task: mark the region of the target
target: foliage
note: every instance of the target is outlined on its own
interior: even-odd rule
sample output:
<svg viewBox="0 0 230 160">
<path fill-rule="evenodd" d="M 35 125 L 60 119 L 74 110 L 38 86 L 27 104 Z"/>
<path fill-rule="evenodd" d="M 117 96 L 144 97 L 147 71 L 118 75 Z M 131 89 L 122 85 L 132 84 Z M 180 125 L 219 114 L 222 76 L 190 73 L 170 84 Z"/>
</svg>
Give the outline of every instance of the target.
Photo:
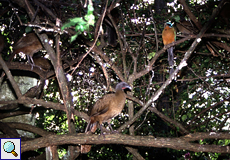
<svg viewBox="0 0 230 160">
<path fill-rule="evenodd" d="M 81 113 L 88 113 L 95 102 L 103 95 L 111 91 L 119 81 L 126 81 L 132 85 L 134 90 L 128 95 L 137 99 L 142 103 L 137 103 L 132 97 L 128 100 L 121 114 L 112 120 L 112 128 L 118 129 L 129 121 L 152 97 L 162 86 L 169 77 L 166 51 L 156 58 L 163 47 L 161 35 L 165 22 L 169 21 L 173 22 L 175 27 L 184 19 L 190 22 L 195 30 L 192 35 L 197 35 L 200 30 L 192 21 L 190 16 L 183 9 L 179 2 L 168 1 L 167 6 L 163 6 L 161 12 L 157 13 L 156 3 L 160 1 L 133 1 L 121 2 L 117 8 L 120 15 L 116 30 L 119 34 L 116 47 L 109 45 L 108 28 L 109 23 L 113 24 L 108 15 L 113 12 L 107 12 L 102 27 L 95 50 L 91 51 L 84 59 L 83 57 L 91 46 L 94 32 L 100 26 L 94 25 L 95 19 L 99 20 L 105 8 L 105 1 L 94 1 L 93 6 L 88 5 L 87 11 L 77 2 L 59 0 L 61 2 L 49 6 L 50 10 L 59 15 L 64 23 L 62 30 L 73 30 L 74 34 L 61 34 L 60 57 L 68 79 L 68 86 L 73 97 L 72 101 L 74 110 Z M 229 65 L 229 29 L 230 17 L 221 16 L 222 11 L 214 23 L 209 28 L 191 56 L 187 61 L 187 66 L 181 69 L 174 80 L 164 89 L 159 98 L 155 101 L 129 126 L 125 127 L 121 134 L 131 134 L 135 136 L 149 136 L 169 138 L 177 138 L 185 135 L 179 126 L 171 123 L 175 121 L 182 125 L 189 133 L 204 132 L 229 132 Z M 177 150 L 169 148 L 159 148 L 140 146 L 131 146 L 145 159 L 225 159 L 230 155 L 210 152 L 195 152 L 183 149 Z M 59 110 L 54 107 L 37 105 L 34 111 L 38 114 L 36 123 L 37 127 L 56 134 L 63 135 L 69 132 L 67 117 L 65 110 Z M 18 25 L 19 21 L 12 10 L 8 10 L 0 26 L 5 38 L 9 41 L 3 50 L 2 57 L 7 60 L 10 52 L 11 44 L 19 39 L 24 32 L 30 31 L 29 26 Z M 126 145 L 108 144 L 106 145 L 94 145 L 89 153 L 81 156 L 93 159 L 134 159 L 134 155 L 126 149 Z M 59 104 L 65 104 L 55 74 L 53 70 L 47 72 L 46 82 L 42 93 L 38 99 Z M 213 10 L 220 3 L 215 1 L 187 1 L 190 10 L 203 26 L 208 22 Z M 175 68 L 179 65 L 186 52 L 192 45 L 194 38 L 191 38 L 174 46 Z M 201 139 L 193 142 L 202 145 L 209 145 L 229 146 L 229 139 Z M 77 134 L 84 133 L 87 123 L 83 117 L 74 115 L 74 123 Z M 24 9 L 15 4 L 21 11 L 18 14 L 24 24 L 31 21 L 26 14 Z M 67 144 L 58 147 L 59 157 L 63 157 L 68 151 Z M 41 21 L 51 23 L 53 19 L 46 13 L 40 11 L 37 16 L 47 18 Z M 168 120 L 161 117 L 155 112 L 151 110 L 151 106 L 155 106 L 158 111 L 171 120 Z M 178 28 L 177 33 L 177 41 L 190 35 L 181 33 Z M 1 2 L 1 10 L 8 8 L 8 2 Z M 14 61 L 21 62 L 23 58 L 17 55 Z M 55 39 L 56 33 L 52 33 L 48 38 Z M 39 55 L 46 56 L 46 51 L 39 51 Z M 39 70 L 34 77 L 43 72 Z M 72 44 L 68 41 L 70 35 Z M 99 128 L 95 134 L 100 134 Z M 56 13 L 56 8 L 61 9 Z M 113 1 L 109 1 L 110 6 Z M 76 66 L 76 71 L 72 72 Z M 154 63 L 150 65 L 155 58 Z M 211 45 L 211 49 L 207 46 Z M 23 70 L 23 67 L 18 69 Z"/>
<path fill-rule="evenodd" d="M 61 27 L 63 31 L 66 28 L 68 28 L 72 26 L 76 26 L 75 27 L 76 34 L 75 35 L 71 37 L 71 42 L 73 42 L 77 37 L 79 35 L 84 31 L 89 29 L 90 25 L 94 26 L 95 20 L 95 16 L 93 14 L 94 9 L 92 5 L 90 5 L 89 3 L 88 8 L 87 14 L 84 16 L 84 20 L 82 17 L 76 17 L 68 20 L 71 22 L 66 23 Z"/>
</svg>

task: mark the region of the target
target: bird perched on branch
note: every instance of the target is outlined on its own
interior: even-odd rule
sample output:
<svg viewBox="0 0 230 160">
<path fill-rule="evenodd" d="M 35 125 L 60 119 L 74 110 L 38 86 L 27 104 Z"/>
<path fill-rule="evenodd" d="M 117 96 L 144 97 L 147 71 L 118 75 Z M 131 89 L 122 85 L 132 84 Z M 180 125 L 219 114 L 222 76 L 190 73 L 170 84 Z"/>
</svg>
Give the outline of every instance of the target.
<svg viewBox="0 0 230 160">
<path fill-rule="evenodd" d="M 172 23 L 168 22 L 165 25 L 164 29 L 162 33 L 163 44 L 166 45 L 167 45 L 175 41 L 176 39 L 176 32 L 174 28 Z M 169 74 L 170 72 L 170 76 L 172 74 L 174 70 L 173 68 L 174 64 L 174 60 L 173 47 L 171 47 L 167 49 L 168 55 L 168 60 L 170 69 Z"/>
<path fill-rule="evenodd" d="M 25 34 L 27 35 L 19 39 L 15 45 L 13 47 L 13 55 L 12 55 L 13 57 L 10 58 L 10 62 L 12 60 L 15 54 L 17 54 L 21 52 L 25 54 L 26 54 L 27 58 L 29 62 L 32 66 L 31 70 L 32 69 L 33 69 L 34 64 L 35 65 L 33 60 L 32 58 L 34 54 L 35 53 L 42 49 L 43 47 L 36 34 L 34 33 L 28 33 L 30 34 Z"/>
<path fill-rule="evenodd" d="M 114 93 L 112 93 L 104 95 L 103 97 L 96 102 L 92 109 L 90 113 L 90 119 L 85 131 L 88 135 L 91 131 L 93 134 L 96 130 L 98 125 L 100 125 L 101 134 L 103 135 L 102 128 L 102 126 L 101 128 L 103 122 L 107 122 L 112 132 L 114 132 L 112 128 L 110 123 L 111 119 L 117 116 L 121 112 L 124 107 L 126 99 L 126 95 L 124 91 L 125 90 L 127 89 L 131 91 L 131 87 L 125 82 L 121 82 L 117 84 L 115 90 L 117 91 Z M 91 147 L 91 145 L 82 145 L 81 148 L 81 153 L 87 153 L 90 151 Z"/>
</svg>

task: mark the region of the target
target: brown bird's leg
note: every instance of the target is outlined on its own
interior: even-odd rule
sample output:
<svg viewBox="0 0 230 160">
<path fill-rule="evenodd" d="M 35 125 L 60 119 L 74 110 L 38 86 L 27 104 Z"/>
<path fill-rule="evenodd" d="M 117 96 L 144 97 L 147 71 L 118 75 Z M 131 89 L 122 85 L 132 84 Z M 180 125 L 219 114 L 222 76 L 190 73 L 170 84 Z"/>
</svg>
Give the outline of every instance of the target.
<svg viewBox="0 0 230 160">
<path fill-rule="evenodd" d="M 32 57 L 28 55 L 27 54 L 27 58 L 32 67 L 31 66 L 31 70 L 33 70 L 33 67 L 36 66 L 40 68 L 41 71 L 42 69 L 40 66 L 36 65 L 35 64 Z"/>
<path fill-rule="evenodd" d="M 110 129 L 112 133 L 120 133 L 118 131 L 114 130 L 113 129 L 110 123 L 108 123 Z"/>
<path fill-rule="evenodd" d="M 105 139 L 105 135 L 102 130 L 102 124 L 100 124 L 100 128 L 101 134 L 100 133 L 99 138 L 102 134 Z"/>
<path fill-rule="evenodd" d="M 32 67 L 31 66 L 31 70 L 33 70 L 34 62 L 31 56 L 27 55 L 28 62 L 30 63 Z"/>
</svg>

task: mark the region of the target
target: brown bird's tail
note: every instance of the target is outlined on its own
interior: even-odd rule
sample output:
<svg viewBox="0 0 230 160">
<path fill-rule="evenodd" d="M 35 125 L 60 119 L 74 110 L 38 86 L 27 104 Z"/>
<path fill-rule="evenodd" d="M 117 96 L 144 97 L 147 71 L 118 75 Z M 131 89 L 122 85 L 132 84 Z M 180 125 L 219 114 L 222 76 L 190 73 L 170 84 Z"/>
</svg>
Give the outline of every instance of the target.
<svg viewBox="0 0 230 160">
<path fill-rule="evenodd" d="M 117 36 L 115 28 L 114 28 L 110 26 L 107 27 L 108 37 L 108 41 L 109 45 L 113 46 L 111 47 L 116 47 L 117 43 Z"/>
<path fill-rule="evenodd" d="M 95 132 L 97 128 L 98 122 L 94 122 L 94 124 L 91 119 L 87 126 L 85 132 L 87 134 L 94 133 Z M 85 153 L 84 154 L 89 152 L 91 150 L 91 146 L 93 145 L 81 145 L 81 153 Z"/>
<path fill-rule="evenodd" d="M 0 34 L 0 51 L 1 53 L 5 45 L 4 36 Z"/>
<path fill-rule="evenodd" d="M 170 76 L 174 71 L 173 67 L 174 65 L 174 60 L 173 47 L 171 47 L 167 49 L 168 53 L 168 59 L 170 71 L 169 70 Z"/>
<path fill-rule="evenodd" d="M 91 119 L 87 126 L 85 132 L 85 133 L 89 132 L 94 133 L 95 132 L 97 128 L 98 122 L 93 122 Z"/>
</svg>

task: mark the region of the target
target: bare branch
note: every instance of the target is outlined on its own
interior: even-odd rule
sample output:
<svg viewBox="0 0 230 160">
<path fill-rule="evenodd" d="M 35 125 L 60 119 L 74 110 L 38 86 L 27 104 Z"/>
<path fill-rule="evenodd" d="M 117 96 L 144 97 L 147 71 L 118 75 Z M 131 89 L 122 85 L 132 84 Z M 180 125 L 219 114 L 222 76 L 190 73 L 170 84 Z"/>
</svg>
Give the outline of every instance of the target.
<svg viewBox="0 0 230 160">
<path fill-rule="evenodd" d="M 53 145 L 72 144 L 119 144 L 135 146 L 157 147 L 160 148 L 168 148 L 180 150 L 181 149 L 188 150 L 196 152 L 201 152 L 224 153 L 230 153 L 229 146 L 211 145 L 201 145 L 192 141 L 203 139 L 230 139 L 230 133 L 219 133 L 211 132 L 209 133 L 200 133 L 190 134 L 183 137 L 177 138 L 164 138 L 158 137 L 158 138 L 151 136 L 133 136 L 118 134 L 105 135 L 104 137 L 98 139 L 98 135 L 75 134 L 73 135 L 49 135 L 45 137 L 38 138 L 31 141 L 23 141 L 21 144 L 21 151 L 23 152 L 40 148 L 42 148 Z"/>
</svg>

